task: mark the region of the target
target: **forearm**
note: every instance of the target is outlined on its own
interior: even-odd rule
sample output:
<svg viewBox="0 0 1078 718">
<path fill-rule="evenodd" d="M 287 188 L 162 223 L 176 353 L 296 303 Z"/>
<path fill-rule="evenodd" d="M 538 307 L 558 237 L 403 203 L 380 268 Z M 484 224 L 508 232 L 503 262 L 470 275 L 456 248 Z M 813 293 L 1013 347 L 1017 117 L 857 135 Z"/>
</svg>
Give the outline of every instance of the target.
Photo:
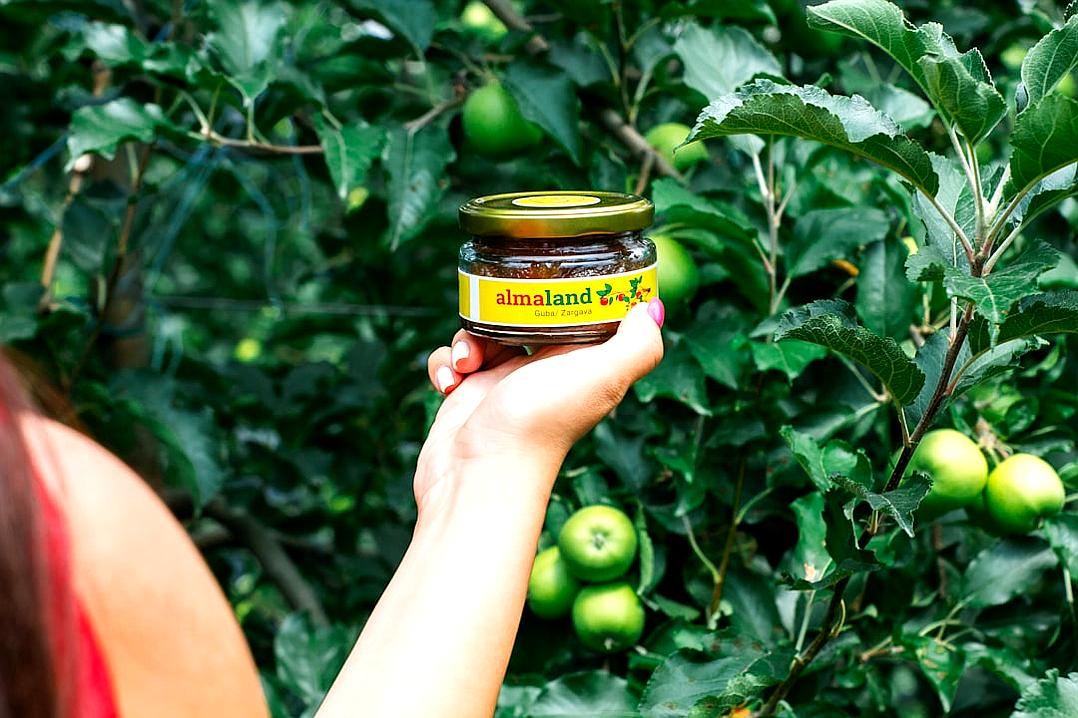
<svg viewBox="0 0 1078 718">
<path fill-rule="evenodd" d="M 492 715 L 517 630 L 525 598 L 528 579 L 549 495 L 560 462 L 520 457 L 516 459 L 490 459 L 461 468 L 461 476 L 443 478 L 431 491 L 437 493 L 424 502 L 409 549 L 368 621 L 352 653 L 319 712 L 318 718 L 365 716 L 487 718 Z"/>
</svg>

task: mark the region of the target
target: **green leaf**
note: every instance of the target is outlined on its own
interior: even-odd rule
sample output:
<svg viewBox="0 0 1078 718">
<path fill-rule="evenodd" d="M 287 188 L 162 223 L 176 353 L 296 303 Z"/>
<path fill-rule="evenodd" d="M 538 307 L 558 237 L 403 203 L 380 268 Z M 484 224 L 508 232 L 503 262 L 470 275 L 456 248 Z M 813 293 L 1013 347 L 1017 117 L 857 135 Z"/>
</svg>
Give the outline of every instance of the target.
<svg viewBox="0 0 1078 718">
<path fill-rule="evenodd" d="M 644 30 L 636 35 L 636 39 L 632 46 L 631 55 L 641 73 L 641 82 L 649 82 L 660 63 L 672 55 L 674 51 L 666 35 L 662 30 L 661 25 L 657 25 Z M 592 51 L 588 53 L 598 65 L 603 68 L 603 81 L 610 78 L 609 70 L 596 52 Z"/>
<path fill-rule="evenodd" d="M 760 371 L 779 370 L 785 374 L 788 381 L 792 383 L 804 370 L 809 364 L 827 355 L 826 349 L 813 343 L 791 340 L 772 342 L 753 342 L 749 343 L 756 368 Z"/>
<path fill-rule="evenodd" d="M 1036 45 L 1027 52 L 1021 67 L 1021 77 L 1031 104 L 1038 102 L 1050 93 L 1062 79 L 1078 66 L 1078 15 L 1071 17 L 1067 23 L 1044 36 Z"/>
<path fill-rule="evenodd" d="M 382 155 L 382 160 L 388 176 L 388 213 L 390 221 L 385 241 L 392 250 L 412 238 L 426 225 L 443 193 L 445 184 L 444 169 L 456 157 L 446 129 L 432 124 L 414 134 L 403 128 L 392 129 Z"/>
<path fill-rule="evenodd" d="M 245 105 L 251 105 L 275 78 L 282 51 L 282 32 L 290 12 L 289 7 L 277 2 L 264 3 L 259 0 L 217 0 L 208 6 L 218 28 L 207 37 L 208 44 L 218 57 L 228 79 L 242 94 Z"/>
<path fill-rule="evenodd" d="M 1031 592 L 1032 588 L 1044 572 L 1056 565 L 1057 560 L 1051 549 L 1042 541 L 1030 538 L 1003 540 L 978 554 L 970 563 L 963 578 L 963 595 L 972 607 L 980 608 L 1000 605 L 1008 602 L 1014 598 Z"/>
<path fill-rule="evenodd" d="M 0 290 L 0 346 L 17 341 L 32 338 L 37 332 L 39 320 L 37 308 L 44 293 L 42 285 L 37 282 L 7 282 Z"/>
<path fill-rule="evenodd" d="M 1078 714 L 1078 673 L 1072 673 L 1064 678 L 1060 677 L 1058 669 L 1053 668 L 1048 671 L 1043 678 L 1022 692 L 1011 718 L 1072 718 Z"/>
<path fill-rule="evenodd" d="M 927 151 L 904 135 L 896 124 L 859 97 L 832 96 L 819 87 L 779 85 L 769 80 L 758 80 L 711 102 L 700 115 L 688 140 L 747 134 L 795 136 L 833 146 L 873 161 L 894 171 L 925 192 L 935 196 L 938 180 Z"/>
<path fill-rule="evenodd" d="M 971 353 L 975 354 L 979 354 L 991 347 L 994 339 L 992 328 L 984 317 L 976 313 L 974 313 L 969 326 L 969 330 L 967 334 L 968 346 Z"/>
<path fill-rule="evenodd" d="M 1019 360 L 1025 355 L 1044 346 L 1047 342 L 1037 337 L 1024 337 L 999 343 L 971 356 L 965 351 L 959 355 L 961 374 L 950 398 L 954 399 L 976 386 L 993 377 L 1005 374 L 1019 367 Z"/>
<path fill-rule="evenodd" d="M 73 197 L 63 216 L 63 244 L 60 255 L 91 277 L 107 272 L 106 259 L 115 240 L 119 227 L 117 223 L 119 214 L 115 202 L 103 206 L 96 203 L 84 192 Z"/>
<path fill-rule="evenodd" d="M 1059 333 L 1078 333 L 1078 290 L 1043 293 L 1028 297 L 1020 302 L 1018 308 L 1010 314 L 1000 327 L 997 339 L 1001 343 L 1011 339 L 1029 336 Z"/>
<path fill-rule="evenodd" d="M 885 0 L 835 0 L 808 9 L 809 25 L 866 40 L 880 47 L 908 72 L 925 93 L 940 115 L 960 129 L 967 139 L 974 143 L 987 136 L 1006 114 L 1006 103 L 995 87 L 981 54 L 975 49 L 963 54 L 958 52 L 953 41 L 938 23 L 929 23 L 917 28 L 909 23 L 898 6 Z"/>
<path fill-rule="evenodd" d="M 1057 290 L 1078 289 L 1078 263 L 1068 254 L 1063 254 L 1058 265 L 1041 276 L 1038 281 L 1039 288 L 1046 290 Z"/>
<path fill-rule="evenodd" d="M 910 254 L 905 263 L 907 279 L 912 282 L 934 282 L 943 280 L 947 269 L 951 265 L 949 260 L 942 255 L 936 246 L 929 245 L 920 248 L 916 254 Z"/>
<path fill-rule="evenodd" d="M 956 693 L 959 681 L 962 676 L 965 663 L 964 653 L 959 649 L 932 636 L 911 635 L 902 638 L 902 644 L 910 649 L 920 668 L 935 690 L 941 702 L 944 713 L 949 713 Z"/>
<path fill-rule="evenodd" d="M 918 64 L 922 71 L 930 96 L 936 98 L 938 108 L 955 125 L 969 142 L 976 144 L 990 133 L 1006 114 L 1006 102 L 993 85 L 983 59 L 977 50 L 972 50 L 959 58 L 931 55 L 920 58 Z"/>
<path fill-rule="evenodd" d="M 373 13 L 388 26 L 401 35 L 421 55 L 429 46 L 438 22 L 437 10 L 432 0 L 352 0 L 352 4 L 360 10 Z"/>
<path fill-rule="evenodd" d="M 904 88 L 885 82 L 854 66 L 852 61 L 840 62 L 841 74 L 841 84 L 849 94 L 859 94 L 886 115 L 894 120 L 905 132 L 928 127 L 936 116 L 935 109 L 920 96 Z"/>
<path fill-rule="evenodd" d="M 860 272 L 857 278 L 857 290 L 856 307 L 858 315 L 866 328 L 877 334 L 901 340 L 908 337 L 916 289 L 907 278 L 904 269 L 909 250 L 899 241 L 881 240 L 871 245 L 864 254 L 859 265 Z"/>
<path fill-rule="evenodd" d="M 562 39 L 552 40 L 546 57 L 549 62 L 559 68 L 579 87 L 587 87 L 598 86 L 610 81 L 610 70 L 599 55 L 583 41 L 584 35 L 578 35 L 573 41 Z M 655 38 L 658 33 L 646 32 L 634 46 L 634 54 L 641 52 L 641 48 L 654 48 L 653 40 L 657 40 L 661 45 L 666 43 L 661 37 Z M 664 53 L 669 54 L 671 50 L 667 44 Z"/>
<path fill-rule="evenodd" d="M 782 660 L 771 662 L 765 652 L 746 646 L 731 653 L 714 658 L 704 653 L 690 649 L 682 649 L 668 658 L 654 673 L 649 680 L 640 703 L 641 714 L 647 718 L 681 718 L 686 715 L 718 716 L 760 695 L 765 688 L 778 682 L 781 678 L 774 666 Z M 785 651 L 781 654 L 787 666 L 792 655 Z"/>
<path fill-rule="evenodd" d="M 776 340 L 791 338 L 820 344 L 861 364 L 880 379 L 897 403 L 904 405 L 916 398 L 925 380 L 924 374 L 891 338 L 881 337 L 856 323 L 854 308 L 842 300 L 822 300 L 791 310 L 784 315 L 775 336 Z"/>
<path fill-rule="evenodd" d="M 791 575 L 796 579 L 810 583 L 814 583 L 823 577 L 832 563 L 831 557 L 827 550 L 826 541 L 828 528 L 824 516 L 824 495 L 819 492 L 813 492 L 794 501 L 789 505 L 794 514 L 798 531 L 798 541 L 790 555 Z"/>
<path fill-rule="evenodd" d="M 654 544 L 648 531 L 643 502 L 638 502 L 636 508 L 633 521 L 638 539 L 639 551 L 638 565 L 640 574 L 636 592 L 640 595 L 644 595 L 653 589 L 661 577 L 656 572 L 656 554 Z"/>
<path fill-rule="evenodd" d="M 888 233 L 890 226 L 887 214 L 874 207 L 842 207 L 808 210 L 796 220 L 793 230 L 794 239 L 785 249 L 785 260 L 788 276 L 795 278 L 820 269 L 835 259 L 850 257 L 854 249 L 883 239 Z"/>
<path fill-rule="evenodd" d="M 1005 191 L 1009 197 L 1028 187 L 1032 186 L 1054 172 L 1078 161 L 1078 101 L 1058 95 L 1053 94 L 1028 107 L 1018 115 L 1011 136 L 1012 153 L 1010 162 L 1011 178 Z"/>
<path fill-rule="evenodd" d="M 146 42 L 128 28 L 122 25 L 94 21 L 87 24 L 82 33 L 82 43 L 103 62 L 111 66 L 116 66 L 130 63 L 141 64 L 151 52 Z"/>
<path fill-rule="evenodd" d="M 982 667 L 1002 679 L 1017 692 L 1021 692 L 1036 682 L 1030 674 L 1032 661 L 1030 656 L 1006 646 L 989 646 L 972 641 L 962 643 L 962 649 L 966 657 L 966 665 Z"/>
<path fill-rule="evenodd" d="M 852 568 L 853 572 L 871 570 L 876 562 L 872 553 L 860 547 L 861 528 L 858 522 L 854 521 L 853 514 L 856 502 L 849 500 L 850 492 L 836 488 L 824 496 L 824 520 L 826 527 L 826 548 L 835 566 L 827 573 L 827 577 L 832 581 Z M 871 468 L 866 457 L 862 453 L 858 458 L 858 467 L 850 475 L 867 474 L 867 479 L 871 481 Z"/>
<path fill-rule="evenodd" d="M 587 671 L 563 676 L 547 684 L 526 713 L 527 718 L 637 718 L 636 702 L 625 680 L 607 671 Z"/>
<path fill-rule="evenodd" d="M 708 29 L 691 22 L 675 42 L 674 50 L 684 65 L 684 83 L 710 100 L 729 93 L 759 74 L 782 76 L 782 69 L 776 58 L 749 33 L 740 27 L 728 27 L 717 25 Z"/>
<path fill-rule="evenodd" d="M 773 25 L 777 22 L 773 11 L 765 0 L 688 0 L 688 2 L 670 3 L 661 3 L 661 12 L 665 15 L 676 17 L 682 15 L 689 15 L 697 17 L 711 17 L 766 22 Z"/>
<path fill-rule="evenodd" d="M 914 28 L 905 18 L 899 7 L 885 0 L 834 0 L 807 8 L 807 20 L 810 27 L 839 33 L 855 38 L 869 41 L 882 49 L 902 67 L 927 91 L 922 72 L 917 63 L 930 49 L 925 42 L 930 38 L 926 34 Z"/>
<path fill-rule="evenodd" d="M 493 718 L 524 718 L 537 696 L 542 690 L 540 686 L 530 685 L 511 685 L 505 682 L 500 689 L 496 711 Z"/>
<path fill-rule="evenodd" d="M 283 685 L 309 705 L 318 705 L 329 689 L 348 656 L 354 641 L 352 633 L 342 627 L 315 627 L 301 613 L 292 613 L 285 618 L 278 629 L 274 641 L 274 653 L 277 669 L 277 676 Z"/>
<path fill-rule="evenodd" d="M 986 318 L 996 324 L 1003 323 L 1013 305 L 1022 298 L 1034 294 L 1037 290 L 1037 278 L 1046 271 L 1057 265 L 1060 259 L 1059 252 L 1043 242 L 1038 242 L 1029 248 L 1002 269 L 998 269 L 987 276 L 974 277 L 953 267 L 947 267 L 945 271 L 945 286 L 950 296 L 974 302 L 979 312 Z"/>
<path fill-rule="evenodd" d="M 321 116 L 317 116 L 315 123 L 327 166 L 337 194 L 342 201 L 346 201 L 352 190 L 363 185 L 373 160 L 380 156 L 385 140 L 385 133 L 380 127 L 361 125 L 337 129 L 324 120 Z"/>
<path fill-rule="evenodd" d="M 665 222 L 673 224 L 688 224 L 707 229 L 723 236 L 749 242 L 756 236 L 757 231 L 742 211 L 730 204 L 695 193 L 675 180 L 668 178 L 661 178 L 653 181 L 651 198 L 655 206 L 655 212 Z"/>
<path fill-rule="evenodd" d="M 524 117 L 540 127 L 566 151 L 575 164 L 580 165 L 583 148 L 579 128 L 579 118 L 580 104 L 571 81 L 563 72 L 533 60 L 521 59 L 515 61 L 508 66 L 502 79 L 504 86 L 517 102 Z"/>
<path fill-rule="evenodd" d="M 943 365 L 949 346 L 949 327 L 928 336 L 924 344 L 918 348 L 914 360 L 925 376 L 925 381 L 916 399 L 908 404 L 905 408 L 907 420 L 913 424 L 919 422 L 925 411 L 939 381 L 943 369 Z"/>
<path fill-rule="evenodd" d="M 954 388 L 939 407 L 943 409 L 952 401 L 971 389 L 993 377 L 1009 372 L 1018 366 L 1019 359 L 1026 354 L 1043 346 L 1044 342 L 1037 337 L 1023 337 L 992 344 L 985 320 L 977 315 L 969 335 L 969 341 L 960 349 L 951 378 Z M 916 400 L 906 407 L 908 422 L 915 423 L 920 420 L 939 381 L 945 356 L 949 348 L 950 330 L 946 328 L 929 336 L 923 346 L 918 349 L 915 360 L 926 376 L 926 382 Z"/>
<path fill-rule="evenodd" d="M 932 483 L 920 473 L 906 478 L 899 487 L 890 492 L 876 493 L 861 482 L 841 475 L 833 475 L 831 478 L 834 483 L 853 494 L 858 499 L 868 503 L 871 509 L 882 512 L 894 519 L 898 526 L 910 537 L 914 537 L 914 512 L 929 491 Z"/>
<path fill-rule="evenodd" d="M 750 637 L 767 646 L 773 646 L 782 640 L 785 634 L 776 602 L 776 586 L 771 577 L 758 574 L 731 571 L 727 575 L 723 592 L 723 603 L 731 605 L 729 617 L 731 628 L 736 635 Z"/>
<path fill-rule="evenodd" d="M 939 186 L 935 198 L 937 203 L 953 217 L 969 238 L 974 233 L 975 217 L 972 191 L 964 173 L 953 160 L 931 153 L 930 158 L 934 169 L 939 179 Z M 928 241 L 927 246 L 936 249 L 939 255 L 947 259 L 946 264 L 968 269 L 968 260 L 953 229 L 927 198 L 918 193 L 913 196 L 912 208 L 925 226 Z"/>
<path fill-rule="evenodd" d="M 187 46 L 168 41 L 147 42 L 130 28 L 124 25 L 95 21 L 86 23 L 81 32 L 81 37 L 72 40 L 71 45 L 63 51 L 66 58 L 73 61 L 78 59 L 84 50 L 88 50 L 107 66 L 114 68 L 129 66 L 136 67 L 147 73 L 167 75 L 179 79 L 190 80 L 189 72 L 196 73 L 201 65 L 201 59 L 196 50 Z"/>
<path fill-rule="evenodd" d="M 740 242 L 731 241 L 723 243 L 715 253 L 715 261 L 729 274 L 729 279 L 760 313 L 766 316 L 769 312 L 769 293 L 767 276 L 756 249 Z"/>
<path fill-rule="evenodd" d="M 194 411 L 181 406 L 176 398 L 180 394 L 179 387 L 167 379 L 154 377 L 144 372 L 129 371 L 120 374 L 112 381 L 111 388 L 117 398 L 129 401 L 134 414 L 139 415 L 160 442 L 161 466 L 171 484 L 189 491 L 197 506 L 204 505 L 220 491 L 225 479 L 221 451 L 224 444 L 218 434 L 220 430 L 209 407 Z"/>
<path fill-rule="evenodd" d="M 80 108 L 72 116 L 67 143 L 70 158 L 66 169 L 70 170 L 78 158 L 85 154 L 96 154 L 108 159 L 115 157 L 117 145 L 126 141 L 152 142 L 161 128 L 171 126 L 157 105 L 136 103 L 132 98 L 122 97 L 104 104 Z"/>
<path fill-rule="evenodd" d="M 689 351 L 696 359 L 709 377 L 732 389 L 739 388 L 742 373 L 749 361 L 744 351 L 744 344 L 748 341 L 737 329 L 731 330 L 732 318 L 728 316 L 721 316 L 716 318 L 703 319 L 699 318 L 691 326 L 682 339 Z"/>
<path fill-rule="evenodd" d="M 1030 223 L 1034 219 L 1056 206 L 1066 198 L 1078 195 L 1078 166 L 1072 164 L 1050 174 L 1040 181 L 1028 195 L 1019 203 L 1012 216 L 1013 223 Z"/>
<path fill-rule="evenodd" d="M 1056 553 L 1063 565 L 1067 567 L 1073 577 L 1078 576 L 1078 514 L 1064 512 L 1055 516 L 1047 518 L 1044 523 L 1042 529 L 1051 547 Z"/>
<path fill-rule="evenodd" d="M 857 456 L 844 441 L 832 441 L 822 446 L 814 436 L 797 430 L 787 425 L 780 428 L 780 435 L 790 449 L 798 463 L 806 472 L 811 480 L 822 493 L 833 489 L 832 474 L 848 474 L 853 471 L 857 461 Z"/>
<path fill-rule="evenodd" d="M 596 455 L 621 478 L 625 485 L 635 491 L 644 489 L 653 470 L 645 460 L 643 451 L 645 440 L 643 435 L 630 436 L 622 432 L 617 432 L 608 420 L 599 423 L 593 432 L 596 443 Z"/>
<path fill-rule="evenodd" d="M 697 620 L 701 616 L 701 611 L 696 608 L 664 597 L 656 594 L 654 594 L 645 602 L 650 606 L 664 615 L 673 619 L 679 619 L 690 622 Z"/>
<path fill-rule="evenodd" d="M 936 115 L 930 104 L 917 95 L 901 87 L 885 83 L 878 83 L 857 92 L 882 112 L 893 119 L 906 132 L 930 126 Z"/>
<path fill-rule="evenodd" d="M 708 403 L 704 372 L 683 342 L 669 349 L 664 359 L 657 368 L 634 385 L 634 389 L 639 399 L 646 403 L 657 397 L 669 398 L 687 405 L 697 413 L 708 417 L 712 413 Z"/>
<path fill-rule="evenodd" d="M 871 42 L 893 58 L 923 90 L 939 110 L 941 96 L 935 93 L 927 79 L 921 62 L 922 58 L 935 56 L 946 59 L 962 59 L 967 68 L 973 73 L 973 79 L 987 82 L 986 72 L 982 73 L 970 57 L 959 54 L 952 40 L 938 23 L 928 23 L 920 27 L 912 26 L 897 5 L 886 0 L 833 0 L 806 9 L 810 27 L 845 34 L 850 37 Z"/>
</svg>

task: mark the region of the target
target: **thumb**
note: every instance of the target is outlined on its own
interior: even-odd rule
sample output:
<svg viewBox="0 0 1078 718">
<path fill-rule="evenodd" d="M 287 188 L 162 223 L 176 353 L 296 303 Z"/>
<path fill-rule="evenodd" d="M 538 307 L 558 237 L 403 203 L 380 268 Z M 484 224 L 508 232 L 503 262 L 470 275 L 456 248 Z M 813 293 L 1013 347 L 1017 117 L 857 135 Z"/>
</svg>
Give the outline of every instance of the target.
<svg viewBox="0 0 1078 718">
<path fill-rule="evenodd" d="M 621 395 L 625 393 L 631 385 L 654 369 L 663 358 L 664 348 L 660 329 L 665 319 L 665 307 L 660 299 L 656 298 L 646 304 L 638 305 L 632 309 L 621 323 L 615 335 L 603 344 L 592 348 L 593 357 L 588 358 L 596 363 L 596 369 L 611 380 L 621 383 Z"/>
<path fill-rule="evenodd" d="M 660 328 L 665 317 L 665 309 L 660 299 L 653 299 L 648 304 L 635 306 L 622 321 L 615 335 L 604 343 L 568 353 L 556 358 L 566 363 L 556 369 L 561 377 L 558 389 L 549 399 L 573 407 L 574 420 L 562 422 L 562 426 L 570 432 L 570 437 L 573 442 L 618 405 L 633 383 L 652 371 L 662 360 L 664 347 Z M 548 369 L 555 370 L 553 363 Z"/>
</svg>

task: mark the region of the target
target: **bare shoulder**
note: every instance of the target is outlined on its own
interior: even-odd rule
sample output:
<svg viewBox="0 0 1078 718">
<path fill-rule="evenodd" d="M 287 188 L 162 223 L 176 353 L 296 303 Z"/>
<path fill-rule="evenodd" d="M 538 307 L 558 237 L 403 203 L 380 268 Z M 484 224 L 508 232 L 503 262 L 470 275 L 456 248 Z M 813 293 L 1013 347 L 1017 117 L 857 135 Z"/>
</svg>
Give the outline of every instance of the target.
<svg viewBox="0 0 1078 718">
<path fill-rule="evenodd" d="M 24 424 L 36 466 L 67 517 L 72 546 L 75 588 L 93 624 L 108 663 L 123 715 L 265 717 L 266 710 L 253 660 L 228 603 L 204 561 L 184 530 L 153 491 L 124 463 L 89 438 L 65 426 L 39 417 L 27 417 Z"/>
</svg>

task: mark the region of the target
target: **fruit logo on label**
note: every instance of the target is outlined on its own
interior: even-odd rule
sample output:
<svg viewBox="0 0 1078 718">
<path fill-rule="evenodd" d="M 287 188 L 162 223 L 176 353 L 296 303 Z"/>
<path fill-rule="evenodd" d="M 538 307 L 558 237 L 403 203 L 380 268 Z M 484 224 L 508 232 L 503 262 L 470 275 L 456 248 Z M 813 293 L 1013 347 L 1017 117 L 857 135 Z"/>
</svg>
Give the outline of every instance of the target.
<svg viewBox="0 0 1078 718">
<path fill-rule="evenodd" d="M 603 290 L 596 292 L 601 306 L 606 306 L 615 302 L 625 302 L 630 309 L 637 304 L 650 300 L 654 286 L 641 286 L 644 280 L 642 275 L 630 279 L 628 292 L 615 292 L 610 284 L 606 284 Z"/>
<path fill-rule="evenodd" d="M 658 295 L 656 265 L 644 269 L 617 274 L 578 278 L 540 280 L 508 279 L 459 273 L 459 312 L 461 317 L 479 323 L 502 326 L 576 326 L 620 321 L 635 304 L 645 303 Z"/>
</svg>

